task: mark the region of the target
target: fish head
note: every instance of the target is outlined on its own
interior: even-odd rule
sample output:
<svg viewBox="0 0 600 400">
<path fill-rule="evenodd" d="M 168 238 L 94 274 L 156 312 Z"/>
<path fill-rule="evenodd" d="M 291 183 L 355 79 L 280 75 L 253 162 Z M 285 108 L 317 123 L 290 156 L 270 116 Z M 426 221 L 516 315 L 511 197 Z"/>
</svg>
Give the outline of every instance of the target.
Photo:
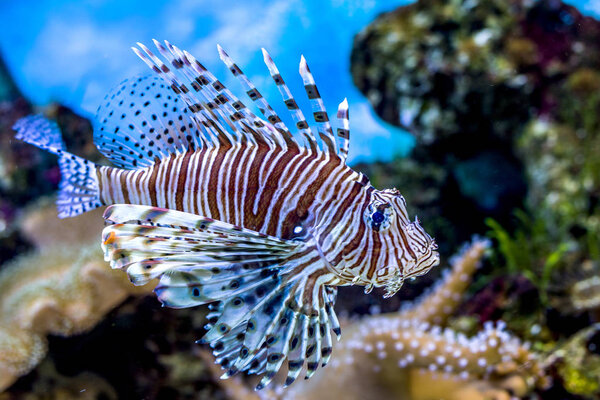
<svg viewBox="0 0 600 400">
<path fill-rule="evenodd" d="M 360 208 L 362 213 L 362 220 L 356 219 L 353 224 L 364 224 L 356 229 L 357 235 L 353 243 L 360 243 L 357 248 L 349 248 L 344 258 L 341 275 L 351 279 L 353 283 L 365 285 L 367 293 L 373 287 L 385 287 L 386 291 L 384 297 L 390 297 L 398 291 L 403 284 L 404 280 L 425 274 L 433 267 L 439 264 L 439 255 L 437 251 L 437 245 L 433 239 L 423 228 L 417 218 L 411 221 L 406 210 L 406 201 L 397 189 L 388 189 L 380 191 L 373 189 L 367 199 L 367 203 Z"/>
</svg>

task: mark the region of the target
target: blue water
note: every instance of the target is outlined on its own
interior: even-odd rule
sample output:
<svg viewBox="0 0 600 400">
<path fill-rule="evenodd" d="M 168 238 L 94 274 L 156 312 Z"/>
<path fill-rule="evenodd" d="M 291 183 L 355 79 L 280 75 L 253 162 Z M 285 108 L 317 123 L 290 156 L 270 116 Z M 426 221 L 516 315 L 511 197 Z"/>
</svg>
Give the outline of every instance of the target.
<svg viewBox="0 0 600 400">
<path fill-rule="evenodd" d="M 151 44 L 151 38 L 166 39 L 195 55 L 241 97 L 242 91 L 218 58 L 216 44 L 221 44 L 283 116 L 285 112 L 279 101 L 279 95 L 262 61 L 261 47 L 268 48 L 288 84 L 300 100 L 304 99 L 300 78 L 297 73 L 300 54 L 305 55 L 331 115 L 345 96 L 350 104 L 352 138 L 350 154 L 351 161 L 370 160 L 388 160 L 399 154 L 407 154 L 415 143 L 409 134 L 379 120 L 371 110 L 367 101 L 352 84 L 349 57 L 353 36 L 382 12 L 393 9 L 409 1 L 340 0 L 220 1 L 175 0 L 167 2 L 153 0 L 139 1 L 104 0 L 44 0 L 34 3 L 5 1 L 0 3 L 0 24 L 3 28 L 0 38 L 0 49 L 24 94 L 37 104 L 43 105 L 53 100 L 67 105 L 91 118 L 106 92 L 125 78 L 146 72 L 147 68 L 129 48 L 138 41 Z M 578 6 L 584 13 L 600 16 L 600 0 L 567 1 Z M 300 101 L 307 108 L 307 102 Z"/>
</svg>

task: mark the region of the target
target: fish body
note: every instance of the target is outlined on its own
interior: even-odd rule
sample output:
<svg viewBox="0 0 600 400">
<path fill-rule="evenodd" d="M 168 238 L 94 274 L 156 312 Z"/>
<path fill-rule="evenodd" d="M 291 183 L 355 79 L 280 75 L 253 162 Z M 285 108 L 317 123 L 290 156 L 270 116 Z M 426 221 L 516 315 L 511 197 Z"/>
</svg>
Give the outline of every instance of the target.
<svg viewBox="0 0 600 400">
<path fill-rule="evenodd" d="M 294 227 L 304 222 L 308 215 L 318 215 L 323 213 L 327 207 L 345 208 L 357 194 L 362 185 L 355 185 L 360 179 L 360 175 L 347 166 L 339 157 L 330 158 L 327 153 L 311 151 L 303 148 L 288 150 L 263 146 L 248 146 L 236 145 L 204 148 L 171 155 L 147 167 L 134 170 L 126 170 L 110 167 L 99 167 L 97 171 L 100 191 L 100 201 L 104 204 L 139 204 L 172 209 L 205 216 L 285 239 L 292 239 Z"/>
<path fill-rule="evenodd" d="M 363 284 L 368 292 L 374 287 L 386 287 L 386 296 L 393 295 L 407 278 L 424 274 L 439 262 L 435 243 L 416 220 L 409 220 L 404 199 L 396 189 L 376 190 L 363 175 L 346 166 L 349 140 L 348 102 L 343 101 L 338 110 L 338 127 L 336 136 L 307 63 L 302 57 L 300 70 L 316 126 L 315 135 L 269 55 L 263 50 L 265 61 L 297 128 L 294 136 L 230 57 L 219 47 L 220 56 L 267 120 L 257 117 L 191 55 L 168 43 L 154 43 L 167 64 L 142 44 L 133 50 L 157 74 L 125 81 L 106 96 L 99 109 L 93 138 L 100 151 L 109 158 L 115 167 L 99 166 L 66 152 L 56 125 L 38 116 L 28 117 L 16 123 L 17 137 L 59 155 L 62 178 L 57 204 L 61 218 L 76 215 L 101 205 L 110 205 L 104 216 L 108 224 L 103 233 L 102 247 L 112 267 L 126 270 L 133 284 L 143 284 L 158 277 L 157 295 L 162 304 L 177 308 L 212 303 L 204 342 L 209 343 L 227 377 L 239 371 L 264 375 L 257 388 L 261 388 L 269 382 L 288 359 L 287 385 L 293 382 L 305 366 L 309 378 L 320 364 L 325 365 L 332 353 L 332 329 L 339 339 L 340 329 L 333 307 L 338 286 Z"/>
</svg>

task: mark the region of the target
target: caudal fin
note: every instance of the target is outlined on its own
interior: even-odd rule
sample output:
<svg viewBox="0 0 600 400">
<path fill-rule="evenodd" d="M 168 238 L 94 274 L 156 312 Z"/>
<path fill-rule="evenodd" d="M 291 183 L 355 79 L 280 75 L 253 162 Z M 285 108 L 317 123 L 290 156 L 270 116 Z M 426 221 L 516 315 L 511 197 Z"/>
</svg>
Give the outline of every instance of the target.
<svg viewBox="0 0 600 400">
<path fill-rule="evenodd" d="M 99 195 L 99 186 L 95 164 L 83 158 L 67 153 L 57 124 L 39 115 L 33 115 L 19 119 L 13 127 L 17 133 L 15 137 L 19 139 L 55 154 L 59 157 L 59 164 L 62 176 L 59 188 L 59 193 L 57 202 L 58 214 L 60 218 L 72 217 L 101 206 Z"/>
</svg>

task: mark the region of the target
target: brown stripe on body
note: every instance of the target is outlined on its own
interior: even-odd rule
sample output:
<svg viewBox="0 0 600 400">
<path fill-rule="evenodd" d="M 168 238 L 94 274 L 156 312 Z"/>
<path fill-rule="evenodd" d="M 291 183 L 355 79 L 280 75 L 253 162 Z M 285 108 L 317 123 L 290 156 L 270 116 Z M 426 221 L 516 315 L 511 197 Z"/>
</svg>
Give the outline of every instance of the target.
<svg viewBox="0 0 600 400">
<path fill-rule="evenodd" d="M 259 213 L 255 216 L 253 209 L 253 205 L 256 198 L 259 185 L 259 169 L 264 159 L 267 155 L 270 149 L 266 146 L 260 145 L 258 150 L 249 168 L 248 180 L 246 190 L 246 197 L 242 201 L 244 212 L 244 218 L 243 225 L 250 229 L 257 230 L 257 228 L 260 224 L 261 218 L 258 216 L 262 213 L 259 207 Z M 273 234 L 270 232 L 265 232 L 268 234 Z M 262 218 L 264 219 L 264 213 Z"/>
<path fill-rule="evenodd" d="M 218 204 L 224 215 L 221 215 L 220 219 L 233 224 L 234 218 L 234 214 L 229 212 L 230 205 L 234 199 L 234 193 L 229 185 L 229 181 L 232 175 L 236 172 L 233 168 L 233 162 L 236 156 L 239 152 L 237 147 L 232 147 L 223 153 L 223 161 L 220 168 L 220 183 L 216 191 L 220 193 L 219 202 Z"/>
<path fill-rule="evenodd" d="M 209 152 L 208 148 L 201 148 L 199 151 L 199 155 L 197 159 L 197 165 L 198 171 L 197 171 L 195 180 L 192 184 L 192 190 L 190 194 L 192 197 L 193 209 L 193 213 L 200 215 L 200 211 L 199 206 L 201 199 L 201 195 L 199 194 L 200 188 L 201 183 L 200 178 L 202 174 L 202 165 Z"/>
<path fill-rule="evenodd" d="M 141 185 L 141 181 L 145 174 L 145 170 L 144 172 L 138 173 L 133 183 L 133 185 L 137 194 L 137 202 L 135 203 L 142 203 L 143 194 L 143 190 Z"/>
<path fill-rule="evenodd" d="M 350 190 L 343 193 L 348 193 L 342 198 L 337 197 L 336 210 L 329 223 L 330 227 L 337 227 L 343 222 L 342 228 L 339 232 L 338 238 L 345 238 L 349 230 L 361 222 L 355 220 L 347 221 L 343 221 L 348 212 L 350 216 L 356 215 L 362 219 L 365 207 L 361 207 L 361 204 L 355 204 L 356 199 L 360 196 L 362 187 L 351 182 L 350 181 L 351 186 Z M 345 178 L 342 178 L 341 182 L 336 185 L 335 189 L 335 193 L 342 193 L 342 189 L 343 185 L 347 185 L 349 182 L 342 180 Z M 340 262 L 343 256 L 343 252 L 338 252 L 333 261 L 336 264 Z M 330 246 L 332 249 L 336 248 L 336 243 L 332 242 Z M 354 209 L 350 210 L 350 209 L 354 204 Z M 349 173 L 354 173 L 350 169 Z"/>
<path fill-rule="evenodd" d="M 174 206 L 169 203 L 171 192 L 170 186 L 171 182 L 175 178 L 173 175 L 173 166 L 175 162 L 176 155 L 172 154 L 163 162 L 167 163 L 164 166 L 164 173 L 163 188 L 160 189 L 164 192 L 165 199 L 165 203 L 164 208 L 171 208 Z"/>
<path fill-rule="evenodd" d="M 371 235 L 373 242 L 370 257 L 370 263 L 369 268 L 366 275 L 367 279 L 371 279 L 376 269 L 379 264 L 379 257 L 382 245 L 382 243 L 378 232 L 372 230 Z"/>
<path fill-rule="evenodd" d="M 98 186 L 100 195 L 99 194 L 100 202 L 104 205 L 108 205 L 107 199 L 105 199 L 103 195 L 104 187 L 104 177 L 106 169 L 111 167 L 107 167 L 103 166 L 101 167 L 97 167 L 96 169 L 96 173 L 98 182 Z"/>
<path fill-rule="evenodd" d="M 255 153 L 256 147 L 253 146 L 248 148 L 243 152 L 244 156 L 244 161 L 241 165 L 236 178 L 236 187 L 239 187 L 235 194 L 237 202 L 238 208 L 237 212 L 239 213 L 239 221 L 236 221 L 236 224 L 243 225 L 245 226 L 245 214 L 244 212 L 246 204 L 245 203 L 244 192 L 242 189 L 245 181 L 245 177 L 250 171 L 251 163 L 249 163 L 249 158 L 254 157 Z"/>
<path fill-rule="evenodd" d="M 407 239 L 406 233 L 403 227 L 398 227 L 398 229 L 399 235 L 402 241 L 402 247 L 407 250 L 407 251 L 412 257 L 416 259 L 416 256 L 409 244 L 408 237 Z"/>
<path fill-rule="evenodd" d="M 107 196 L 108 198 L 106 200 L 107 204 L 115 204 L 117 199 L 116 192 L 119 188 L 115 186 L 113 182 L 113 175 L 117 172 L 117 168 L 111 167 L 106 167 L 106 174 L 105 174 L 108 187 L 107 188 Z"/>
<path fill-rule="evenodd" d="M 119 175 L 120 187 L 120 188 L 122 192 L 125 205 L 126 204 L 131 204 L 128 187 L 127 186 L 127 181 L 130 177 L 130 176 L 133 171 L 121 171 L 123 172 Z"/>
<path fill-rule="evenodd" d="M 232 160 L 230 166 L 231 170 L 229 176 L 228 182 L 225 182 L 225 186 L 229 197 L 229 206 L 227 211 L 230 218 L 231 223 L 236 223 L 237 217 L 240 211 L 235 208 L 236 203 L 235 199 L 239 196 L 242 191 L 241 188 L 236 186 L 236 183 L 238 180 L 239 175 L 243 173 L 243 169 L 241 167 L 241 160 L 245 155 L 247 148 L 237 152 L 235 156 Z"/>
<path fill-rule="evenodd" d="M 217 197 L 217 191 L 219 176 L 222 173 L 221 166 L 224 160 L 226 154 L 231 148 L 231 146 L 220 146 L 212 164 L 210 166 L 208 187 L 208 191 L 207 195 L 210 214 L 212 219 L 220 219 L 221 217 L 218 208 L 218 201 L 221 201 Z"/>
<path fill-rule="evenodd" d="M 354 237 L 347 242 L 344 247 L 344 255 L 349 254 L 357 250 L 360 245 L 366 230 L 366 224 L 357 224 L 358 228 L 355 233 Z M 361 205 L 360 215 L 363 215 L 366 208 L 367 208 L 368 204 L 366 202 Z M 340 260 L 335 260 L 338 261 Z"/>
<path fill-rule="evenodd" d="M 267 227 L 268 234 L 274 235 L 278 234 L 276 230 L 271 230 L 269 226 L 264 223 L 273 201 L 274 196 L 281 187 L 283 175 L 290 161 L 299 154 L 293 151 L 285 152 L 281 156 L 281 148 L 271 152 L 271 159 L 277 161 L 270 161 L 275 163 L 271 169 L 268 161 L 263 165 L 262 169 L 270 168 L 269 175 L 263 175 L 264 184 L 260 194 L 260 198 L 255 198 L 259 191 L 257 190 L 251 201 L 252 208 L 257 200 L 259 205 L 256 216 L 257 229 Z M 271 221 L 278 221 L 278 215 L 271 213 Z"/>
<path fill-rule="evenodd" d="M 150 169 L 150 176 L 148 182 L 148 188 L 150 196 L 151 206 L 158 207 L 157 197 L 156 182 L 161 162 L 158 158 L 155 163 Z"/>
<path fill-rule="evenodd" d="M 286 201 L 285 196 L 280 196 L 274 205 L 271 201 L 264 204 L 269 204 L 272 216 L 270 221 L 268 221 L 267 232 L 268 234 L 275 235 L 279 221 L 279 216 L 285 201 Z M 289 185 L 292 186 L 296 183 L 299 177 L 313 161 L 317 158 L 317 153 L 306 153 L 306 156 L 302 160 L 300 166 L 296 169 L 295 176 L 289 179 Z M 266 218 L 266 214 L 268 210 L 263 206 L 259 211 L 260 220 L 264 220 Z M 283 240 L 289 236 L 282 235 Z M 286 167 L 282 162 L 282 168 Z M 272 200 L 272 192 L 269 199 Z M 305 215 L 300 214 L 300 218 Z M 287 175 L 284 179 L 288 179 Z"/>
<path fill-rule="evenodd" d="M 181 167 L 179 173 L 179 178 L 177 182 L 176 193 L 176 198 L 175 205 L 176 209 L 182 211 L 184 210 L 183 201 L 185 189 L 185 186 L 187 182 L 187 175 L 191 156 L 195 153 L 191 150 L 188 150 L 184 155 L 181 163 Z"/>
<path fill-rule="evenodd" d="M 316 198 L 318 191 L 328 179 L 337 179 L 331 175 L 337 166 L 338 167 L 341 161 L 337 156 L 329 160 L 323 167 L 315 180 L 309 183 L 304 193 L 300 195 L 296 208 L 294 211 L 288 213 L 284 218 L 282 224 L 282 238 L 289 238 L 292 234 L 293 229 L 302 217 L 305 217 Z M 277 219 L 273 217 L 269 223 L 269 230 L 276 229 Z M 301 169 L 298 170 L 302 173 Z"/>
</svg>

